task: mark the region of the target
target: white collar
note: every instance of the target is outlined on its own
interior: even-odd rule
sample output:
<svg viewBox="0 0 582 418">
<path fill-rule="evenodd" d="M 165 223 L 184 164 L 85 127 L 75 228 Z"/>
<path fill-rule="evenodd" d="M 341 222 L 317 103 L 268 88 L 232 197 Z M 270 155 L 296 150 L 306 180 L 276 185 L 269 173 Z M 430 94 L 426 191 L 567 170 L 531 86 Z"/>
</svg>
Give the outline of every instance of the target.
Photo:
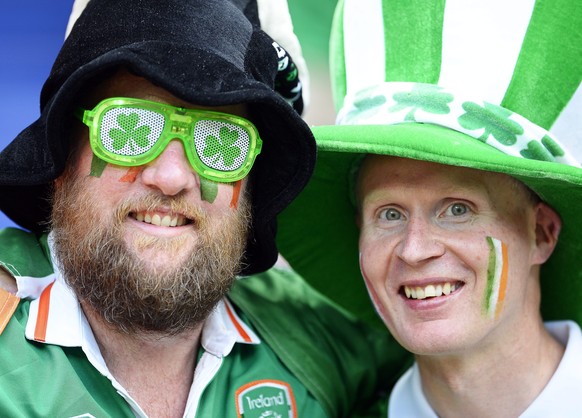
<svg viewBox="0 0 582 418">
<path fill-rule="evenodd" d="M 564 354 L 554 374 L 542 392 L 519 418 L 531 418 L 543 416 L 559 416 L 570 417 L 579 416 L 579 396 L 582 383 L 582 360 L 580 356 L 582 349 L 582 332 L 578 324 L 572 321 L 556 321 L 544 323 L 548 331 L 566 347 Z M 438 418 L 425 397 L 422 388 L 420 374 L 416 361 L 413 366 L 399 379 L 390 396 L 388 416 L 398 417 Z"/>
<path fill-rule="evenodd" d="M 19 296 L 33 299 L 30 304 L 29 315 L 25 333 L 27 339 L 43 343 L 69 347 L 81 347 L 89 361 L 100 373 L 111 381 L 113 386 L 127 401 L 135 415 L 139 417 L 146 416 L 141 408 L 110 372 L 103 358 L 88 321 L 74 293 L 66 284 L 53 258 L 53 266 L 55 273 L 42 279 L 22 276 L 18 278 L 18 288 Z M 204 323 L 201 338 L 201 345 L 205 350 L 195 370 L 196 375 L 190 391 L 185 416 L 195 416 L 201 394 L 206 386 L 218 371 L 224 357 L 228 356 L 236 343 L 257 345 L 261 342 L 259 338 L 239 316 L 226 296 L 220 301 Z M 49 246 L 51 242 L 49 234 Z"/>
<path fill-rule="evenodd" d="M 73 292 L 66 284 L 54 258 L 52 232 L 48 239 L 54 273 L 44 278 L 17 277 L 18 291 L 17 296 L 23 298 L 27 297 L 32 299 L 25 336 L 29 339 L 50 344 L 71 347 L 93 347 L 94 340 L 93 333 L 76 297 Z M 204 349 L 217 356 L 222 357 L 228 355 L 235 343 L 252 344 L 260 344 L 260 339 L 239 317 L 227 297 L 221 300 L 205 322 L 202 334 L 201 343 Z"/>
<path fill-rule="evenodd" d="M 38 299 L 31 301 L 29 316 L 26 328 L 26 339 L 68 347 L 85 347 L 88 341 L 92 343 L 92 331 L 76 297 L 57 272 L 54 281 L 45 288 Z M 202 334 L 202 346 L 211 353 L 220 357 L 228 355 L 234 343 L 253 344 L 259 344 L 261 339 L 247 326 L 238 315 L 228 299 L 223 298 L 205 322 Z M 28 279 L 23 277 L 24 282 Z"/>
</svg>

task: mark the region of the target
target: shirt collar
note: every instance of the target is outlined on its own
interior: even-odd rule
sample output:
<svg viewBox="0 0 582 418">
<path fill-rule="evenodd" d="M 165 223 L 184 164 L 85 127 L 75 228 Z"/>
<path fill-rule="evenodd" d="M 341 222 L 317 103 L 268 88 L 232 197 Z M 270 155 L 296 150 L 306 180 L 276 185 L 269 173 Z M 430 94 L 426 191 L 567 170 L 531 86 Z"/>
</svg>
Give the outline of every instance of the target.
<svg viewBox="0 0 582 418">
<path fill-rule="evenodd" d="M 52 238 L 50 233 L 48 241 L 54 270 L 54 274 L 42 279 L 43 289 L 36 289 L 28 296 L 35 299 L 31 302 L 28 322 L 25 334 L 27 339 L 55 345 L 70 347 L 93 347 L 93 351 L 98 351 L 91 328 L 74 293 L 65 282 L 54 258 Z M 235 343 L 250 344 L 260 344 L 260 339 L 239 316 L 230 301 L 225 297 L 218 304 L 206 320 L 202 332 L 201 343 L 204 349 L 215 355 L 222 357 L 228 355 Z M 19 291 L 32 287 L 38 287 L 38 278 L 31 278 L 21 277 L 18 285 Z"/>
<path fill-rule="evenodd" d="M 87 340 L 87 335 L 92 335 L 92 331 L 76 297 L 73 292 L 64 282 L 58 271 L 55 275 L 55 280 L 44 289 L 39 297 L 31 302 L 28 322 L 26 328 L 26 338 L 30 340 L 68 347 L 82 347 Z M 225 297 L 218 304 L 206 321 L 203 328 L 201 343 L 206 350 L 221 357 L 228 355 L 235 343 L 250 344 L 259 344 L 260 340 L 256 334 L 240 317 L 229 300 Z"/>
<path fill-rule="evenodd" d="M 26 330 L 26 339 L 67 347 L 81 347 L 92 346 L 95 340 L 91 328 L 75 294 L 67 285 L 64 280 L 54 257 L 52 232 L 48 234 L 48 241 L 54 273 L 39 282 L 39 278 L 19 277 L 18 289 L 21 297 L 27 292 L 27 296 L 32 299 Z M 205 322 L 202 332 L 201 343 L 204 349 L 220 357 L 228 355 L 235 343 L 248 344 L 260 344 L 260 339 L 239 316 L 230 301 L 226 297 L 221 300 Z M 38 286 L 42 281 L 42 287 Z"/>
<path fill-rule="evenodd" d="M 579 403 L 575 401 L 578 397 L 582 380 L 582 362 L 578 359 L 582 346 L 582 333 L 579 326 L 574 321 L 556 321 L 554 322 L 546 322 L 545 325 L 549 332 L 565 346 L 565 351 L 557 369 L 544 389 L 520 417 L 530 417 L 551 416 L 558 410 L 560 416 L 577 416 L 579 408 Z M 427 418 L 438 418 L 423 394 L 419 368 L 416 361 L 411 368 L 399 379 L 390 396 L 389 405 L 389 416 L 421 416 Z"/>
</svg>

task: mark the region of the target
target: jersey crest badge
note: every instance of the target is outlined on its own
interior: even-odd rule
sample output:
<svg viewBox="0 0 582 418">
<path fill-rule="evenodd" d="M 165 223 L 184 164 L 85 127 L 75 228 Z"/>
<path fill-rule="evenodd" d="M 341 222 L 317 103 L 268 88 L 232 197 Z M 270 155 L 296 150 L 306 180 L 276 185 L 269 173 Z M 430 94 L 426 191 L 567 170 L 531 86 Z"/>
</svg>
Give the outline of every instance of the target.
<svg viewBox="0 0 582 418">
<path fill-rule="evenodd" d="M 237 418 L 297 418 L 295 399 L 290 385 L 286 382 L 274 380 L 261 380 L 254 381 L 240 387 L 236 392 L 236 396 Z"/>
</svg>

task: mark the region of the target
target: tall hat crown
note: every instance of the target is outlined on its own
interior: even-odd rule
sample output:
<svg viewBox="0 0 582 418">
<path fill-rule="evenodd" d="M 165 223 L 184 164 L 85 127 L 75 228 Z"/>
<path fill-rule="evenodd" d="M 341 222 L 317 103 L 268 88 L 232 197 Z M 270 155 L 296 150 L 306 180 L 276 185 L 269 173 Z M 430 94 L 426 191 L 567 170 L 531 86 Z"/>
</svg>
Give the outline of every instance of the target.
<svg viewBox="0 0 582 418">
<path fill-rule="evenodd" d="M 366 0 L 362 2 L 347 0 L 340 3 L 334 23 L 331 62 L 334 94 L 339 124 L 392 124 L 411 121 L 441 125 L 481 139 L 509 154 L 578 165 L 571 155 L 556 150 L 555 137 L 565 144 L 577 145 L 582 141 L 582 92 L 580 88 L 582 61 L 582 32 L 578 28 L 581 4 L 570 0 L 540 1 L 529 0 L 476 2 L 468 1 L 413 1 L 409 3 L 394 1 Z"/>
</svg>

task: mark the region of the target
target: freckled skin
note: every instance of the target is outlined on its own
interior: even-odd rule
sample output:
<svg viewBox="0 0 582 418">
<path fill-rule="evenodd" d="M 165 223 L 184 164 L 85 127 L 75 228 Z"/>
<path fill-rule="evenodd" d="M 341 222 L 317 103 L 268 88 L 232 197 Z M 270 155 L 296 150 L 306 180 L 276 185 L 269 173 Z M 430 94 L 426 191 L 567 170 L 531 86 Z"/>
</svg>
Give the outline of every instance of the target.
<svg viewBox="0 0 582 418">
<path fill-rule="evenodd" d="M 387 313 L 377 294 L 374 289 L 369 280 L 364 269 L 362 260 L 362 256 L 360 253 L 360 267 L 361 273 L 366 285 L 366 287 L 372 300 L 374 306 L 377 312 L 385 322 Z"/>
<path fill-rule="evenodd" d="M 358 181 L 361 266 L 372 294 L 383 311 L 383 319 L 390 331 L 404 347 L 416 354 L 456 353 L 476 349 L 497 339 L 501 333 L 510 338 L 522 330 L 524 315 L 537 300 L 532 278 L 549 253 L 545 246 L 539 250 L 536 244 L 537 217 L 541 203 L 528 203 L 525 191 L 519 192 L 511 178 L 500 174 L 386 156 L 370 156 L 363 162 Z M 510 248 L 509 281 L 502 312 L 497 322 L 483 314 L 483 296 L 486 288 L 489 250 L 486 239 L 489 235 L 495 237 Z M 434 309 L 430 308 L 430 300 L 410 300 L 403 295 L 403 286 L 423 286 L 447 282 L 459 284 L 459 288 L 436 307 L 439 301 L 433 300 Z"/>
</svg>

